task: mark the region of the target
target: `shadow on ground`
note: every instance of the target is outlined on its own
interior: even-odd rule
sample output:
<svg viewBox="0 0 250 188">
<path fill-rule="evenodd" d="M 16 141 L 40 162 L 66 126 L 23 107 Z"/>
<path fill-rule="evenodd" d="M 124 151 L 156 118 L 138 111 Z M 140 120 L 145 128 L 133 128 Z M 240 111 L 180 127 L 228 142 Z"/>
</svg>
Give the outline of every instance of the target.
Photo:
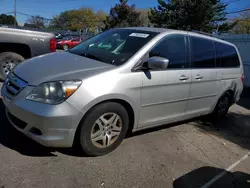
<svg viewBox="0 0 250 188">
<path fill-rule="evenodd" d="M 1 99 L 0 104 L 0 120 L 1 124 L 0 139 L 0 144 L 1 144 L 11 149 L 15 150 L 24 155 L 33 156 L 55 156 L 51 152 L 49 148 L 44 147 L 36 143 L 20 133 L 11 126 L 7 119 L 5 115 L 5 111 L 4 106 Z"/>
<path fill-rule="evenodd" d="M 222 137 L 229 141 L 238 145 L 243 148 L 248 149 L 250 149 L 250 113 L 248 114 L 243 114 L 239 112 L 229 112 L 227 117 L 224 118 L 220 120 L 213 120 L 205 118 L 199 119 L 189 124 L 191 124 L 196 126 L 202 131 L 208 132 L 217 136 Z M 250 106 L 250 98 L 244 98 L 244 97 L 238 102 L 242 105 L 241 106 L 245 108 Z"/>
<path fill-rule="evenodd" d="M 229 172 L 219 168 L 209 167 L 206 166 L 192 171 L 182 176 L 174 181 L 173 186 L 175 188 L 191 188 L 202 187 L 219 188 L 223 187 L 230 188 L 249 188 L 250 186 L 250 175 L 242 172 Z M 209 186 L 207 186 L 208 184 L 207 183 L 209 182 L 217 176 L 221 176 L 219 175 L 224 174 L 219 179 Z"/>
<path fill-rule="evenodd" d="M 250 110 L 250 102 L 248 102 L 250 99 L 250 88 L 244 88 L 244 89 L 241 95 L 241 99 L 239 100 L 237 104 L 242 107 L 247 109 Z"/>
</svg>

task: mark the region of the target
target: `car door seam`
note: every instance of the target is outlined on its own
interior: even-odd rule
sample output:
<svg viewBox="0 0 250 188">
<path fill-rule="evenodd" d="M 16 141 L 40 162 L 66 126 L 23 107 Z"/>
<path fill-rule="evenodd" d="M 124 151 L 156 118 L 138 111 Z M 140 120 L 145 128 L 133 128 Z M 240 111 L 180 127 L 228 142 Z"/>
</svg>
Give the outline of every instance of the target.
<svg viewBox="0 0 250 188">
<path fill-rule="evenodd" d="M 142 107 L 146 107 L 151 106 L 165 104 L 170 103 L 181 102 L 189 100 L 187 99 L 189 98 L 185 98 L 183 99 L 171 100 L 159 102 L 154 103 L 150 103 L 142 105 Z"/>
</svg>

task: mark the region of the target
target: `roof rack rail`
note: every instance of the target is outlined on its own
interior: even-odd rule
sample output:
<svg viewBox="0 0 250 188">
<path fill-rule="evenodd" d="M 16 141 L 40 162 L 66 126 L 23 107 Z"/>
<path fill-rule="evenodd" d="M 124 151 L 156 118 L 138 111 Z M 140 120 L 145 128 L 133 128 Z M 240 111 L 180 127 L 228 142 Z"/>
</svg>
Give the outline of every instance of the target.
<svg viewBox="0 0 250 188">
<path fill-rule="evenodd" d="M 205 35 L 210 36 L 214 36 L 210 33 L 207 33 L 202 31 L 194 30 L 191 31 L 193 32 Z"/>
</svg>

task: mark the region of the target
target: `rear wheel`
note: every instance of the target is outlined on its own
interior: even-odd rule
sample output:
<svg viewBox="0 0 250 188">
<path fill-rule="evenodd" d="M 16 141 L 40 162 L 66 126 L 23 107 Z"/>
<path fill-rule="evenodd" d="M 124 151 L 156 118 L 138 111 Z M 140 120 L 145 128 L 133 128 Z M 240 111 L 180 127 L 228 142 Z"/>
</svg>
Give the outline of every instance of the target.
<svg viewBox="0 0 250 188">
<path fill-rule="evenodd" d="M 4 52 L 0 54 L 0 80 L 5 80 L 5 79 L 11 70 L 18 64 L 25 60 L 22 56 L 16 53 L 12 52 Z"/>
<path fill-rule="evenodd" d="M 226 94 L 222 96 L 218 102 L 212 114 L 215 118 L 220 118 L 226 116 L 228 112 L 230 105 L 230 98 L 229 94 Z"/>
<path fill-rule="evenodd" d="M 81 124 L 80 131 L 80 144 L 83 150 L 87 155 L 94 156 L 98 156 L 106 154 L 112 151 L 118 147 L 124 139 L 126 134 L 128 130 L 129 123 L 129 119 L 128 114 L 125 108 L 121 105 L 117 103 L 112 102 L 108 102 L 96 106 L 92 109 L 90 111 L 86 116 L 84 120 Z"/>
</svg>

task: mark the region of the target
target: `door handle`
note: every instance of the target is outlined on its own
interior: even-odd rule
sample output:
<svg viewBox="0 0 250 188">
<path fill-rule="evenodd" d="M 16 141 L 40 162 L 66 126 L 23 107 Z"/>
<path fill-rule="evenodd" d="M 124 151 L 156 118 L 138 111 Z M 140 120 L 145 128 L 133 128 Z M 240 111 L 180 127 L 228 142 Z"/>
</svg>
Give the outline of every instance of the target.
<svg viewBox="0 0 250 188">
<path fill-rule="evenodd" d="M 203 78 L 203 76 L 202 76 L 198 74 L 198 75 L 195 76 L 195 79 L 199 80 Z"/>
<path fill-rule="evenodd" d="M 179 80 L 184 81 L 189 79 L 190 78 L 184 75 L 182 75 L 179 79 Z"/>
</svg>

